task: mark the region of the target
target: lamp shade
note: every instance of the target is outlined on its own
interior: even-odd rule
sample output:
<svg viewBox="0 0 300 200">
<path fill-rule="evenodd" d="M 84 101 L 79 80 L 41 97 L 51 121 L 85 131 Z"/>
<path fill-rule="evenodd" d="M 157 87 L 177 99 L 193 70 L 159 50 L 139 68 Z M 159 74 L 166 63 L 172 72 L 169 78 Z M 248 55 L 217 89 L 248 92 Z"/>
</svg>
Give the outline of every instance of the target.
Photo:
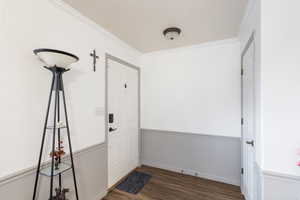
<svg viewBox="0 0 300 200">
<path fill-rule="evenodd" d="M 44 49 L 35 49 L 33 52 L 38 56 L 41 61 L 45 63 L 48 67 L 58 67 L 67 69 L 70 68 L 70 65 L 78 61 L 79 59 L 78 57 L 70 53 L 58 50 L 51 49 L 47 49 L 43 48 Z"/>
</svg>

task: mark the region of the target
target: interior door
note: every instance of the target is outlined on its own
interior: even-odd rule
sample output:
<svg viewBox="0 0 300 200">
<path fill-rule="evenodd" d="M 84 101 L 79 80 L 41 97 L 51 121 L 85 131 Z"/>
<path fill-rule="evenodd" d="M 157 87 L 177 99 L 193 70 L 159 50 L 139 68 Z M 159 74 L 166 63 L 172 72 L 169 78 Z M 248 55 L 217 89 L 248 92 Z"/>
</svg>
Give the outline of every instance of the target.
<svg viewBox="0 0 300 200">
<path fill-rule="evenodd" d="M 138 166 L 139 162 L 139 95 L 139 89 L 138 85 L 139 80 L 138 76 L 139 76 L 137 69 L 132 68 L 119 62 L 109 59 L 108 62 L 108 132 L 108 185 L 110 189 L 113 186 L 125 176 Z"/>
<path fill-rule="evenodd" d="M 243 76 L 242 77 L 242 116 L 243 120 L 242 133 L 242 138 L 243 160 L 243 171 L 244 171 L 242 179 L 242 189 L 245 196 L 247 200 L 254 200 L 254 165 L 255 157 L 254 159 L 255 154 L 254 127 L 255 98 L 254 93 L 255 95 L 254 88 L 255 83 L 254 74 L 254 63 L 255 65 L 254 58 L 255 54 L 254 41 L 252 40 L 242 59 Z"/>
</svg>

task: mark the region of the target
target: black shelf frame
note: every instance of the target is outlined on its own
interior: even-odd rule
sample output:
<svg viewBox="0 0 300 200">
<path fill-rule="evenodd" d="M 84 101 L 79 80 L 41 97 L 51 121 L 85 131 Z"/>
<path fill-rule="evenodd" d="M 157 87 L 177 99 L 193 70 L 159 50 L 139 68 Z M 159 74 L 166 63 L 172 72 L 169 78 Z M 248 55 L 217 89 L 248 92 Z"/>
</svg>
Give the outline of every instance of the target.
<svg viewBox="0 0 300 200">
<path fill-rule="evenodd" d="M 52 80 L 51 84 L 49 97 L 46 114 L 41 144 L 38 162 L 35 181 L 34 185 L 33 200 L 36 200 L 38 183 L 41 170 L 43 152 L 47 130 L 52 129 L 53 133 L 52 138 L 52 152 L 56 151 L 55 150 L 56 144 L 56 139 L 58 146 L 58 150 L 61 150 L 61 130 L 62 128 L 66 129 L 67 133 L 68 143 L 70 156 L 72 173 L 73 177 L 75 192 L 76 196 L 76 200 L 79 200 L 76 176 L 74 165 L 73 153 L 72 149 L 70 133 L 66 103 L 66 100 L 62 74 L 70 70 L 68 69 L 62 68 L 55 66 L 53 67 L 44 67 L 52 72 Z M 53 200 L 53 190 L 54 182 L 53 184 L 54 174 L 54 156 L 52 156 L 51 161 L 51 168 L 50 185 L 49 200 Z M 53 126 L 47 126 L 48 122 L 52 100 L 53 93 L 55 93 L 54 107 L 53 113 L 54 117 Z M 57 122 L 61 121 L 60 110 L 62 106 L 64 111 L 65 117 L 65 123 L 66 123 L 65 127 L 57 127 Z M 66 170 L 58 174 L 59 182 L 59 188 L 62 188 L 62 173 L 66 171 Z M 62 96 L 63 106 L 60 105 L 60 99 Z M 59 158 L 59 163 L 61 163 L 61 158 Z M 55 137 L 57 132 L 57 138 Z"/>
</svg>

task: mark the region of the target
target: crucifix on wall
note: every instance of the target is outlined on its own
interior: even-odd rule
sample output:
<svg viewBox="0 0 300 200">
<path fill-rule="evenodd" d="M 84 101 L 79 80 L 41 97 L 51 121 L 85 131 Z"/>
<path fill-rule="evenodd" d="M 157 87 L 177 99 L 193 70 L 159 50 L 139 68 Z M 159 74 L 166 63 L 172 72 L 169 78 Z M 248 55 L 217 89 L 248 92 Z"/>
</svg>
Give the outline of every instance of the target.
<svg viewBox="0 0 300 200">
<path fill-rule="evenodd" d="M 91 56 L 93 57 L 93 70 L 95 73 L 96 69 L 96 63 L 98 58 L 99 60 L 99 56 L 97 56 L 96 51 L 97 50 L 93 50 L 92 54 L 91 52 L 90 55 Z"/>
</svg>

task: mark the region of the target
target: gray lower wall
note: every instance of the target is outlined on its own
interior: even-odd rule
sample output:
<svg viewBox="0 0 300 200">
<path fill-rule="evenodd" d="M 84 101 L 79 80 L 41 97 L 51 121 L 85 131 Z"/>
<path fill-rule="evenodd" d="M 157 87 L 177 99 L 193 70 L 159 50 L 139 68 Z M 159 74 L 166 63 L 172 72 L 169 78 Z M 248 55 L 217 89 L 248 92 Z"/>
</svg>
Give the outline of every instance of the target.
<svg viewBox="0 0 300 200">
<path fill-rule="evenodd" d="M 166 169 L 179 172 L 183 169 L 185 173 L 201 177 L 238 185 L 240 182 L 240 142 L 239 138 L 232 138 L 181 133 L 150 130 L 142 130 L 142 164 Z M 107 155 L 106 144 L 99 144 L 76 153 L 74 157 L 76 165 L 79 193 L 80 199 L 89 200 L 99 200 L 104 197 L 107 191 Z M 255 192 L 255 199 L 260 200 L 300 200 L 300 177 L 264 171 L 256 165 Z M 0 180 L 0 199 L 19 200 L 27 200 L 32 199 L 33 188 L 35 173 L 35 169 L 31 168 L 7 178 Z M 49 179 L 45 177 L 41 176 L 38 200 L 43 200 L 48 199 L 49 191 Z M 69 196 L 69 200 L 74 200 L 74 190 L 72 187 L 72 177 L 70 172 L 64 173 L 64 184 L 72 190 Z"/>
<path fill-rule="evenodd" d="M 107 184 L 107 155 L 106 144 L 99 144 L 79 152 L 75 153 L 74 160 L 76 167 L 77 179 L 80 199 L 87 200 L 100 200 L 106 194 Z M 17 174 L 10 178 L 0 180 L 0 199 L 19 200 L 27 200 L 32 199 L 33 187 L 34 185 L 35 169 L 31 169 L 26 172 Z M 39 191 L 38 200 L 45 200 L 49 198 L 49 178 L 41 176 L 41 179 L 39 187 Z M 71 191 L 69 195 L 69 199 L 73 200 L 75 199 L 73 185 L 73 181 L 71 171 L 64 173 L 63 183 L 66 187 L 70 187 Z"/>
<path fill-rule="evenodd" d="M 254 195 L 253 200 L 300 200 L 300 176 L 291 175 L 278 173 L 279 172 L 275 172 L 263 170 L 260 167 L 257 163 L 255 163 L 254 184 Z M 250 198 L 245 196 L 246 200 L 250 200 Z"/>
<path fill-rule="evenodd" d="M 240 138 L 236 138 L 217 136 L 212 136 L 196 134 L 182 133 L 165 131 L 151 130 L 142 130 L 142 149 L 141 156 L 142 164 L 174 171 L 181 172 L 192 175 L 223 182 L 236 185 L 240 185 L 241 155 Z"/>
<path fill-rule="evenodd" d="M 293 176 L 271 172 L 264 171 L 263 174 L 263 200 L 300 200 L 300 176 Z"/>
</svg>

